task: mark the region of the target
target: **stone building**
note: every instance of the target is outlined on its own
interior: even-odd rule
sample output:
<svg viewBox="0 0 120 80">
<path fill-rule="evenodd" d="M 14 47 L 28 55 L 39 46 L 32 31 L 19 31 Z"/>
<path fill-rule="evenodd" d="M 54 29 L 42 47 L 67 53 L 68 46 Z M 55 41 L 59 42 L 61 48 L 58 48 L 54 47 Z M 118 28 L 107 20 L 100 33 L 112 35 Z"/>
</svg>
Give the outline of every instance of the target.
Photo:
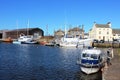
<svg viewBox="0 0 120 80">
<path fill-rule="evenodd" d="M 61 30 L 60 28 L 59 30 L 54 32 L 54 34 L 55 38 L 59 38 L 59 39 L 65 36 L 66 35 L 68 37 L 75 37 L 84 38 L 84 30 L 82 26 L 82 28 L 78 27 L 73 27 L 75 28 L 72 28 L 66 31 L 66 32 Z"/>
<path fill-rule="evenodd" d="M 64 37 L 65 33 L 65 32 L 60 29 L 54 32 L 54 36 L 56 39 L 60 39 L 60 38 Z"/>
<path fill-rule="evenodd" d="M 84 29 L 83 25 L 82 28 L 78 27 L 75 27 L 68 30 L 67 35 L 71 37 L 75 37 L 84 38 L 84 31 L 83 27 Z"/>
</svg>

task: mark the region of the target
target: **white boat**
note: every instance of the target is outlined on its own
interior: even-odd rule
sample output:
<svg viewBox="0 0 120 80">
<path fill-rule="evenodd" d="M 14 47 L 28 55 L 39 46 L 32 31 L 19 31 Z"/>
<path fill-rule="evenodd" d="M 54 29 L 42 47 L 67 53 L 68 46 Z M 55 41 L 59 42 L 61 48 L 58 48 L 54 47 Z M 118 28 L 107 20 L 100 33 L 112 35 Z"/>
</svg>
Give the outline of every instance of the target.
<svg viewBox="0 0 120 80">
<path fill-rule="evenodd" d="M 32 40 L 30 41 L 26 41 L 20 43 L 24 44 L 37 44 L 37 41 Z"/>
<path fill-rule="evenodd" d="M 59 43 L 61 47 L 82 47 L 80 48 L 84 47 L 93 46 L 91 44 L 93 39 L 86 39 L 72 38 L 62 38 L 60 43 Z"/>
<path fill-rule="evenodd" d="M 78 47 L 88 47 L 93 45 L 91 44 L 93 41 L 93 39 L 88 39 L 90 38 L 86 39 L 79 39 L 78 43 Z"/>
<path fill-rule="evenodd" d="M 12 42 L 15 44 L 36 44 L 37 42 L 33 40 L 33 37 L 29 36 L 21 35 L 23 36 L 19 35 L 21 36 L 16 40 Z"/>
<path fill-rule="evenodd" d="M 11 43 L 16 44 L 21 44 L 21 42 L 17 40 L 15 40 Z"/>
<path fill-rule="evenodd" d="M 13 41 L 13 44 L 23 44 L 25 42 L 29 42 L 33 39 L 32 38 L 24 35 L 25 36 L 20 36 L 18 39 Z"/>
<path fill-rule="evenodd" d="M 18 38 L 18 42 L 21 42 L 21 44 L 36 44 L 38 42 L 34 40 L 32 36 L 20 36 L 20 38 Z"/>
<path fill-rule="evenodd" d="M 86 49 L 82 51 L 80 58 L 77 63 L 80 64 L 81 71 L 87 74 L 90 74 L 95 73 L 99 71 L 103 65 L 102 61 L 103 59 L 102 58 L 102 54 L 101 50 L 97 49 L 93 49 L 95 48 L 91 49 Z"/>
<path fill-rule="evenodd" d="M 25 42 L 33 40 L 32 39 L 32 37 L 23 35 L 24 36 L 20 36 L 18 39 L 19 42 Z"/>
<path fill-rule="evenodd" d="M 92 39 L 81 39 L 80 36 L 74 36 L 74 37 L 71 35 L 67 35 L 67 32 L 65 27 L 65 36 L 62 38 L 61 39 L 59 43 L 60 46 L 63 47 L 80 47 L 91 46 Z M 69 37 L 68 38 L 68 36 L 69 36 Z"/>
<path fill-rule="evenodd" d="M 79 39 L 77 38 L 64 38 L 66 37 L 62 38 L 59 44 L 61 47 L 77 47 Z"/>
<path fill-rule="evenodd" d="M 33 39 L 33 36 L 29 36 L 29 32 L 28 29 L 29 29 L 28 27 L 27 30 L 27 36 L 22 33 L 21 33 L 19 38 L 16 40 L 12 42 L 15 44 L 36 44 L 38 42 Z M 17 30 L 17 37 L 18 35 L 18 28 Z M 29 28 L 29 21 L 28 22 L 28 26 Z"/>
</svg>

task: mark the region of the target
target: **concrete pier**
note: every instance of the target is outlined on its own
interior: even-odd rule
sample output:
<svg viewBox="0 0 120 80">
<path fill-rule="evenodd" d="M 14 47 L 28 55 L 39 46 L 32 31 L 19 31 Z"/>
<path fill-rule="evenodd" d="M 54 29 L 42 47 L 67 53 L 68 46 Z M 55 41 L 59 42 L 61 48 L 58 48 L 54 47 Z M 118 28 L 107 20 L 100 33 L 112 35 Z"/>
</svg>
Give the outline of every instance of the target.
<svg viewBox="0 0 120 80">
<path fill-rule="evenodd" d="M 106 63 L 106 65 L 103 69 L 102 72 L 103 70 L 103 80 L 120 80 L 120 49 L 115 49 L 113 50 L 114 54 L 114 57 L 111 61 L 112 65 L 109 65 L 109 67 Z"/>
</svg>

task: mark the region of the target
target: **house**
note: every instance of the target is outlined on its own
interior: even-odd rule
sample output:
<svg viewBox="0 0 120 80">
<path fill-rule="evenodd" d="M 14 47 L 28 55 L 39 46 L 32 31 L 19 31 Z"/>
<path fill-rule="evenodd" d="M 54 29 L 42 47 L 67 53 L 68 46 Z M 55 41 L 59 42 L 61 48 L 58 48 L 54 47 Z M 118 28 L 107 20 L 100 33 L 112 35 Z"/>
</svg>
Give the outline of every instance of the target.
<svg viewBox="0 0 120 80">
<path fill-rule="evenodd" d="M 84 31 L 83 27 L 84 29 L 83 25 L 82 28 L 78 27 L 75 27 L 70 29 L 66 31 L 66 36 L 69 37 L 77 37 L 84 38 Z M 60 28 L 59 30 L 54 32 L 54 36 L 55 38 L 59 38 L 59 39 L 65 36 L 65 31 L 62 31 Z"/>
<path fill-rule="evenodd" d="M 54 31 L 54 37 L 57 39 L 59 39 L 63 37 L 65 33 L 65 32 L 60 29 L 56 31 Z"/>
<path fill-rule="evenodd" d="M 120 29 L 112 29 L 113 37 L 113 39 L 120 39 Z"/>
<path fill-rule="evenodd" d="M 108 41 L 112 41 L 113 39 L 112 31 L 111 24 L 109 21 L 107 24 L 100 24 L 94 23 L 93 27 L 92 28 L 89 32 L 89 37 L 94 39 Z"/>
<path fill-rule="evenodd" d="M 82 25 L 82 28 L 78 27 L 75 27 L 68 30 L 67 35 L 73 37 L 85 38 L 84 37 L 84 27 Z"/>
<path fill-rule="evenodd" d="M 87 39 L 89 38 L 89 34 L 88 33 L 84 33 L 84 38 Z"/>
</svg>

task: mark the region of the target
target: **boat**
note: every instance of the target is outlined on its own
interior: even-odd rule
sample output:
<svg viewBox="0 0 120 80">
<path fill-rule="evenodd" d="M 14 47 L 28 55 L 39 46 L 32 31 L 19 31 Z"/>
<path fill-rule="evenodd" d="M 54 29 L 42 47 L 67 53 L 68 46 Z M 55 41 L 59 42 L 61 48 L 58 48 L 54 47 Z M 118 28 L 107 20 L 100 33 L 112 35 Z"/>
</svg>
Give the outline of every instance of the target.
<svg viewBox="0 0 120 80">
<path fill-rule="evenodd" d="M 61 47 L 77 47 L 75 48 L 81 47 L 79 48 L 85 47 L 92 46 L 91 43 L 93 39 L 82 39 L 75 37 L 69 37 L 71 38 L 67 37 L 63 37 L 62 39 L 61 37 L 61 40 L 59 44 Z"/>
<path fill-rule="evenodd" d="M 59 44 L 61 47 L 77 47 L 78 45 L 78 43 L 79 39 L 77 38 L 73 38 L 69 37 L 71 38 L 67 37 L 63 37 L 62 39 L 61 37 L 61 40 Z"/>
<path fill-rule="evenodd" d="M 17 40 L 13 40 L 13 42 L 11 43 L 16 44 L 21 44 L 21 42 Z"/>
<path fill-rule="evenodd" d="M 80 66 L 81 71 L 87 74 L 90 74 L 98 72 L 103 66 L 103 60 L 102 55 L 102 51 L 98 49 L 94 48 L 91 49 L 92 48 L 87 49 L 82 50 L 82 52 L 81 52 L 79 60 L 77 62 Z"/>
<path fill-rule="evenodd" d="M 32 40 L 30 41 L 26 41 L 20 43 L 22 44 L 37 44 L 39 42 Z"/>
<path fill-rule="evenodd" d="M 40 41 L 39 44 L 42 45 L 46 45 L 48 43 L 45 41 Z"/>
<path fill-rule="evenodd" d="M 13 41 L 14 44 L 22 44 L 24 42 L 28 42 L 32 41 L 32 38 L 24 35 L 20 35 L 20 37 L 16 40 Z"/>
<path fill-rule="evenodd" d="M 21 33 L 19 38 L 18 39 L 13 41 L 14 44 L 36 44 L 38 42 L 34 40 L 32 35 L 31 37 L 29 34 L 29 33 L 28 29 L 30 28 L 28 28 L 27 27 L 27 33 L 26 31 L 27 35 L 26 35 L 22 33 Z M 17 30 L 17 37 L 18 35 L 18 28 Z M 29 20 L 28 22 L 28 27 L 29 27 Z"/>
<path fill-rule="evenodd" d="M 10 43 L 14 41 L 12 40 L 10 36 L 9 38 L 3 39 L 3 42 L 7 42 Z"/>
<path fill-rule="evenodd" d="M 30 36 L 20 35 L 20 37 L 16 40 L 12 42 L 15 44 L 36 44 L 38 42 L 32 39 L 34 38 Z"/>
<path fill-rule="evenodd" d="M 34 40 L 32 36 L 28 36 L 22 35 L 24 36 L 20 36 L 18 39 L 18 42 L 21 42 L 21 44 L 37 44 L 37 41 Z"/>
<path fill-rule="evenodd" d="M 92 46 L 93 39 L 88 38 L 86 39 L 79 39 L 78 44 L 77 48 L 78 47 L 88 47 Z"/>
</svg>

